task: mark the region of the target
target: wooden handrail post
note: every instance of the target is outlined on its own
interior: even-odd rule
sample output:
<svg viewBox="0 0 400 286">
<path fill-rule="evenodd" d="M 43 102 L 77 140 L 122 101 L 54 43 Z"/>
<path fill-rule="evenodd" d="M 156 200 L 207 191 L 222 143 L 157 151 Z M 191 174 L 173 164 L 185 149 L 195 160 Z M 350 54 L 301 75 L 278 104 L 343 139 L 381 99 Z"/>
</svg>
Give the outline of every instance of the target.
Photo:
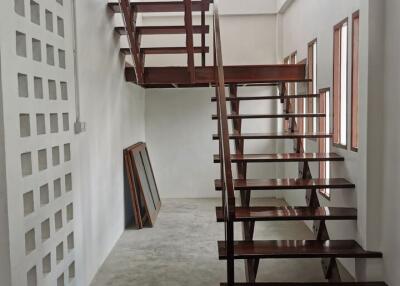
<svg viewBox="0 0 400 286">
<path fill-rule="evenodd" d="M 191 83 L 195 83 L 195 75 L 194 58 L 194 54 L 193 33 L 192 12 L 192 0 L 184 0 L 185 8 L 185 17 L 186 39 L 187 57 L 188 63 L 188 69 Z"/>
</svg>

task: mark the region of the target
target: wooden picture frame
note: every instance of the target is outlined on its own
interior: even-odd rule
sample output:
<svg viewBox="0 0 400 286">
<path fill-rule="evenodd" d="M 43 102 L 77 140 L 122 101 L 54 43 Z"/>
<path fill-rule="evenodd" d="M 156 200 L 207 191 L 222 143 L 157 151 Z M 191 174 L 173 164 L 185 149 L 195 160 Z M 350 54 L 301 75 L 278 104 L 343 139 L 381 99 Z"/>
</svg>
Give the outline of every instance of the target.
<svg viewBox="0 0 400 286">
<path fill-rule="evenodd" d="M 135 223 L 139 229 L 145 226 L 153 227 L 161 207 L 161 202 L 154 174 L 146 144 L 142 142 L 140 142 L 124 149 L 124 158 L 128 179 L 135 219 Z"/>
</svg>

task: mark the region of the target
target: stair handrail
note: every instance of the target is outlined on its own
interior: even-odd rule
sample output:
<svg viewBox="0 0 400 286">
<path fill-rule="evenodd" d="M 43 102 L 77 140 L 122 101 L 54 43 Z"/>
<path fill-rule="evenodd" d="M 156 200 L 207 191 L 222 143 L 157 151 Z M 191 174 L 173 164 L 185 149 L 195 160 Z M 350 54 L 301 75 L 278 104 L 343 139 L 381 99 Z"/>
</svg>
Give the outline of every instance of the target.
<svg viewBox="0 0 400 286">
<path fill-rule="evenodd" d="M 129 0 L 119 0 L 119 3 L 125 28 L 126 29 L 130 52 L 134 66 L 136 83 L 140 84 L 144 83 L 143 82 L 144 67 L 143 60 L 140 54 L 140 49 L 138 36 L 136 26 L 137 13 L 134 8 L 132 4 Z"/>
<path fill-rule="evenodd" d="M 231 155 L 230 150 L 228 122 L 226 103 L 224 69 L 223 64 L 220 27 L 218 7 L 219 7 L 219 0 L 215 0 L 213 5 L 214 9 L 214 15 L 213 19 L 214 23 L 213 39 L 214 43 L 214 57 L 215 79 L 215 87 L 217 102 L 218 123 L 219 145 L 220 166 L 221 178 L 221 183 L 225 224 L 225 248 L 227 256 L 227 281 L 228 285 L 233 285 L 234 281 L 234 253 L 233 249 L 234 245 L 234 235 L 235 201 L 234 188 L 231 163 Z"/>
</svg>

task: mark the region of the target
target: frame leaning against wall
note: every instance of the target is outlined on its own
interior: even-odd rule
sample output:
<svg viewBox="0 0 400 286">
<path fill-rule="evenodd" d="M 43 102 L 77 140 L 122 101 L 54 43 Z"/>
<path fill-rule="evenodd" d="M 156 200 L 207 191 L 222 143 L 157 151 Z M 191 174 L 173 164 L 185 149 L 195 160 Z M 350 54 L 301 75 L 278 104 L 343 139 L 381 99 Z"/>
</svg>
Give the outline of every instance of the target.
<svg viewBox="0 0 400 286">
<path fill-rule="evenodd" d="M 146 226 L 152 227 L 155 223 L 159 211 L 161 207 L 161 202 L 158 190 L 150 160 L 149 154 L 145 143 L 141 142 L 124 149 L 124 156 L 125 166 L 128 178 L 134 214 L 135 225 L 140 229 Z"/>
</svg>

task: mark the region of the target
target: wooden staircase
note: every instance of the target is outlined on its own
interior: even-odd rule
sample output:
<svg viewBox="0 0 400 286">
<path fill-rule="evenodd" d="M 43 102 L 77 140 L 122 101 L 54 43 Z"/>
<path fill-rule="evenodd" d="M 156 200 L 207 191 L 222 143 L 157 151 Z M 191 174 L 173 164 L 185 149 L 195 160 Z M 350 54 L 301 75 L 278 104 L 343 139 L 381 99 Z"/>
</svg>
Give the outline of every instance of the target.
<svg viewBox="0 0 400 286">
<path fill-rule="evenodd" d="M 324 132 L 306 132 L 297 127 L 297 120 L 308 118 L 324 119 L 326 115 L 323 111 L 316 113 L 293 113 L 293 103 L 294 99 L 311 98 L 318 98 L 320 94 L 308 94 L 288 95 L 286 88 L 287 82 L 300 82 L 307 83 L 305 64 L 283 65 L 223 66 L 218 6 L 218 0 L 213 4 L 213 27 L 214 61 L 212 65 L 206 65 L 206 55 L 210 49 L 206 45 L 206 36 L 210 31 L 210 26 L 206 24 L 206 14 L 214 1 L 210 0 L 191 1 L 129 2 L 129 0 L 120 0 L 107 4 L 114 13 L 121 14 L 125 25 L 114 29 L 117 34 L 128 38 L 129 48 L 121 48 L 121 53 L 131 57 L 134 66 L 127 64 L 125 70 L 126 80 L 148 88 L 162 87 L 166 88 L 214 86 L 216 94 L 211 100 L 216 103 L 217 113 L 211 117 L 218 123 L 218 133 L 213 135 L 213 140 L 219 140 L 219 154 L 214 155 L 214 162 L 220 164 L 220 178 L 215 181 L 215 189 L 222 194 L 222 206 L 216 209 L 217 221 L 225 224 L 225 239 L 218 242 L 219 259 L 226 261 L 227 269 L 226 286 L 274 286 L 313 285 L 382 286 L 387 284 L 380 282 L 341 282 L 337 258 L 382 258 L 382 253 L 364 250 L 355 240 L 331 240 L 325 222 L 330 221 L 357 220 L 357 210 L 353 208 L 320 206 L 317 192 L 321 189 L 345 189 L 350 192 L 356 186 L 345 178 L 313 178 L 309 162 L 337 162 L 344 161 L 343 157 L 334 153 L 306 153 L 303 147 L 304 139 L 324 140 L 333 136 Z M 272 258 L 292 259 L 303 258 L 320 258 L 327 283 L 303 283 L 295 281 L 291 283 L 256 283 L 259 260 Z M 306 221 L 313 221 L 314 240 L 272 240 L 260 241 L 254 240 L 255 221 Z M 252 191 L 270 191 L 274 190 L 306 190 L 306 206 L 250 206 Z M 247 179 L 247 164 L 262 163 L 289 163 L 298 163 L 299 178 L 263 179 Z M 279 140 L 293 140 L 295 150 L 291 153 L 267 154 L 244 154 L 244 145 L 246 140 Z M 185 26 L 138 26 L 136 22 L 138 13 L 182 13 L 185 21 Z M 283 118 L 289 127 L 288 131 L 272 133 L 242 133 L 242 120 L 263 119 L 269 120 Z M 243 100 L 256 103 L 262 100 L 279 100 L 284 106 L 285 112 L 281 114 L 240 114 L 240 104 Z M 141 37 L 161 34 L 186 34 L 186 47 L 141 47 Z M 169 67 L 146 67 L 145 58 L 154 54 L 187 54 L 187 66 Z M 238 96 L 238 86 L 276 86 L 279 90 L 278 96 Z M 246 277 L 245 283 L 236 283 L 235 278 L 235 260 L 244 260 Z M 234 241 L 235 222 L 240 222 L 243 237 L 241 241 Z M 192 12 L 200 12 L 201 25 L 193 25 Z M 193 38 L 196 34 L 201 37 L 201 46 L 193 47 Z M 196 65 L 194 58 L 195 53 L 201 54 L 201 65 Z M 232 176 L 232 163 L 237 167 L 237 179 Z M 235 191 L 238 193 L 240 206 L 236 205 Z M 228 130 L 228 123 L 232 123 L 232 134 Z M 230 142 L 233 142 L 234 152 L 230 151 Z M 227 105 L 230 105 L 231 114 L 227 114 Z M 227 85 L 229 89 L 229 96 L 225 96 Z"/>
</svg>

